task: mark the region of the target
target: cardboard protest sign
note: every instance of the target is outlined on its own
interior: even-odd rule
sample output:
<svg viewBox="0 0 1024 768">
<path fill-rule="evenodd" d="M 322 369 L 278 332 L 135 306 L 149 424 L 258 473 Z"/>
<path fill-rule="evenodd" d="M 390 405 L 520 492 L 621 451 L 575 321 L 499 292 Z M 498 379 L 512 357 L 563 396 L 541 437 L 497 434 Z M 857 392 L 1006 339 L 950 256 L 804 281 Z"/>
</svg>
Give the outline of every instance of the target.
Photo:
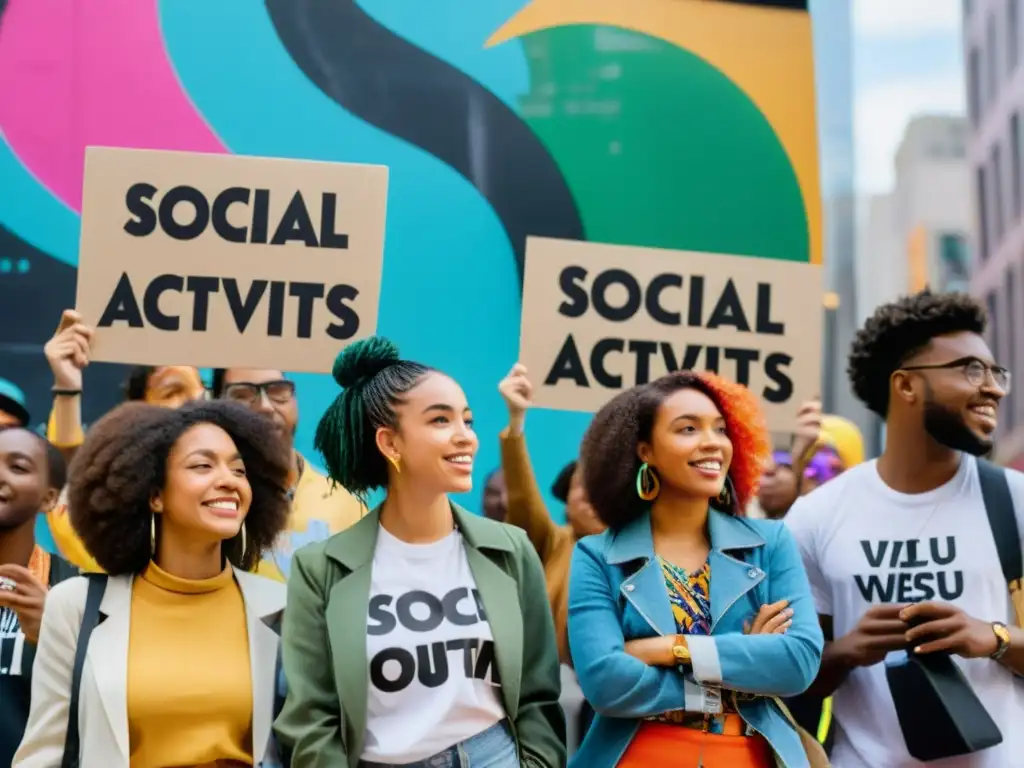
<svg viewBox="0 0 1024 768">
<path fill-rule="evenodd" d="M 328 373 L 339 350 L 347 343 L 372 335 L 376 330 L 382 268 L 388 174 L 387 167 L 226 155 L 88 147 L 86 160 L 76 309 L 96 328 L 93 358 L 98 361 L 207 367 L 260 367 Z"/>
<path fill-rule="evenodd" d="M 536 387 L 535 405 L 559 410 L 596 411 L 621 390 L 679 369 L 711 370 L 750 387 L 763 403 L 770 430 L 790 431 L 799 404 L 819 393 L 822 320 L 822 278 L 820 266 L 795 262 L 530 237 L 527 246 L 519 359 L 528 367 Z"/>
</svg>

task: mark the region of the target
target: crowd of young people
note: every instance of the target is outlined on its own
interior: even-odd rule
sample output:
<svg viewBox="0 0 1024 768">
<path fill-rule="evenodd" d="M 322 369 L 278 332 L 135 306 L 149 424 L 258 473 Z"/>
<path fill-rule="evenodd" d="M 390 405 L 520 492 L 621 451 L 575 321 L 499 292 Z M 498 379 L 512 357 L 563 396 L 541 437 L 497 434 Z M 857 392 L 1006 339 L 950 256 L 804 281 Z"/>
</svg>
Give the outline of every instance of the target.
<svg viewBox="0 0 1024 768">
<path fill-rule="evenodd" d="M 710 373 L 683 371 L 620 393 L 595 414 L 576 459 L 559 474 L 554 495 L 566 502 L 566 525 L 554 523 L 531 467 L 525 436 L 532 391 L 528 370 L 517 364 L 498 387 L 511 417 L 501 436 L 502 468 L 487 479 L 483 516 L 462 508 L 449 497 L 470 490 L 478 444 L 467 394 L 447 374 L 401 358 L 392 342 L 374 337 L 343 349 L 333 371 L 341 392 L 319 420 L 315 442 L 327 474 L 321 474 L 291 446 L 298 415 L 294 384 L 280 371 L 218 370 L 207 388 L 195 368 L 163 367 L 134 370 L 123 404 L 83 432 L 80 402 L 93 331 L 68 312 L 46 350 L 56 380 L 47 440 L 24 427 L 28 414 L 9 414 L 0 430 L 0 764 L 45 768 L 76 764 L 84 768 L 419 766 L 636 768 L 640 766 L 906 768 L 923 764 L 889 674 L 908 656 L 950 659 L 1001 737 L 942 761 L 953 768 L 1011 767 L 1022 749 L 1011 723 L 1024 712 L 1022 594 L 1001 566 L 1006 551 L 1021 553 L 1019 510 L 1024 509 L 1024 475 L 985 463 L 1011 377 L 985 344 L 985 311 L 969 296 L 923 292 L 879 308 L 858 335 L 849 356 L 853 391 L 886 421 L 886 447 L 879 459 L 865 462 L 859 434 L 812 403 L 801 409 L 788 453 L 775 452 L 752 392 Z M 1005 478 L 1012 545 L 991 528 L 991 477 Z M 829 757 L 817 732 L 822 701 L 835 712 Z M 367 496 L 381 489 L 384 501 L 369 510 Z"/>
</svg>

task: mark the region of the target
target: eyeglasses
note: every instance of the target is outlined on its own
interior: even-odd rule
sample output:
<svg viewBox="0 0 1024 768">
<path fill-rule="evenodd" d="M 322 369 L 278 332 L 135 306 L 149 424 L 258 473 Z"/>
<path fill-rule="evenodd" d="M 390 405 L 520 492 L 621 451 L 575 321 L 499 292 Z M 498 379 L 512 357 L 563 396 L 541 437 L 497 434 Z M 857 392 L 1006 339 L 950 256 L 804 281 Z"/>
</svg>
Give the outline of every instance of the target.
<svg viewBox="0 0 1024 768">
<path fill-rule="evenodd" d="M 262 394 L 266 394 L 267 398 L 273 403 L 284 404 L 289 402 L 295 397 L 295 383 L 288 380 L 277 380 L 260 383 L 240 382 L 227 385 L 224 390 L 224 398 L 251 405 L 258 401 Z"/>
<path fill-rule="evenodd" d="M 962 369 L 967 380 L 973 387 L 983 387 L 990 373 L 994 383 L 1007 394 L 1010 390 L 1011 380 L 1011 372 L 1002 366 L 990 365 L 977 358 L 968 357 L 941 364 L 910 366 L 906 366 L 900 369 L 905 371 L 930 370 Z"/>
</svg>

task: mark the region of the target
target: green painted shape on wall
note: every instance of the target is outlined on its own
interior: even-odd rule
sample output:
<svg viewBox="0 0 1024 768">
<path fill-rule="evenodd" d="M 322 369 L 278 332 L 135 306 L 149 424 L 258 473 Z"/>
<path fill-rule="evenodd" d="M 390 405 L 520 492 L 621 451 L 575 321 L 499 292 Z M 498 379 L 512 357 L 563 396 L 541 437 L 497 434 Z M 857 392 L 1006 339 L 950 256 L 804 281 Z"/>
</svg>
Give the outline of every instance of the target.
<svg viewBox="0 0 1024 768">
<path fill-rule="evenodd" d="M 724 74 L 694 54 L 646 35 L 613 27 L 582 25 L 555 28 L 530 34 L 523 39 L 530 66 L 531 90 L 521 101 L 521 113 L 549 149 L 564 173 L 582 214 L 587 239 L 593 241 L 754 256 L 808 262 L 810 251 L 807 217 L 797 178 L 774 129 L 749 97 Z"/>
</svg>

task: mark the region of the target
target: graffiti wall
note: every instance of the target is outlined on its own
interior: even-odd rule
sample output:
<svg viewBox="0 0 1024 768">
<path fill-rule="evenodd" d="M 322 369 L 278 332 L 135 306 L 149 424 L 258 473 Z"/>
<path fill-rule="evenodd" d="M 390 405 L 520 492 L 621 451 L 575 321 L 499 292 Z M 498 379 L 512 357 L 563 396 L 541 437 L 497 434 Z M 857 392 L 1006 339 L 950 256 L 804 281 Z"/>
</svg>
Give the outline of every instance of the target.
<svg viewBox="0 0 1024 768">
<path fill-rule="evenodd" d="M 809 22 L 803 2 L 759 4 L 697 0 L 331 0 L 133 0 L 8 0 L 0 7 L 0 375 L 25 391 L 35 423 L 46 419 L 51 381 L 41 348 L 74 296 L 84 147 L 103 145 L 379 163 L 391 167 L 380 332 L 397 340 L 404 354 L 448 371 L 465 386 L 481 440 L 480 475 L 498 464 L 497 436 L 505 415 L 495 386 L 517 357 L 522 259 L 527 234 L 811 261 L 821 260 Z M 528 420 L 532 456 L 544 487 L 575 452 L 589 417 L 584 414 L 537 411 Z M 297 375 L 301 404 L 300 449 L 310 454 L 315 420 L 337 391 L 329 377 Z M 117 402 L 123 370 L 96 364 L 85 377 L 87 422 Z"/>
</svg>

